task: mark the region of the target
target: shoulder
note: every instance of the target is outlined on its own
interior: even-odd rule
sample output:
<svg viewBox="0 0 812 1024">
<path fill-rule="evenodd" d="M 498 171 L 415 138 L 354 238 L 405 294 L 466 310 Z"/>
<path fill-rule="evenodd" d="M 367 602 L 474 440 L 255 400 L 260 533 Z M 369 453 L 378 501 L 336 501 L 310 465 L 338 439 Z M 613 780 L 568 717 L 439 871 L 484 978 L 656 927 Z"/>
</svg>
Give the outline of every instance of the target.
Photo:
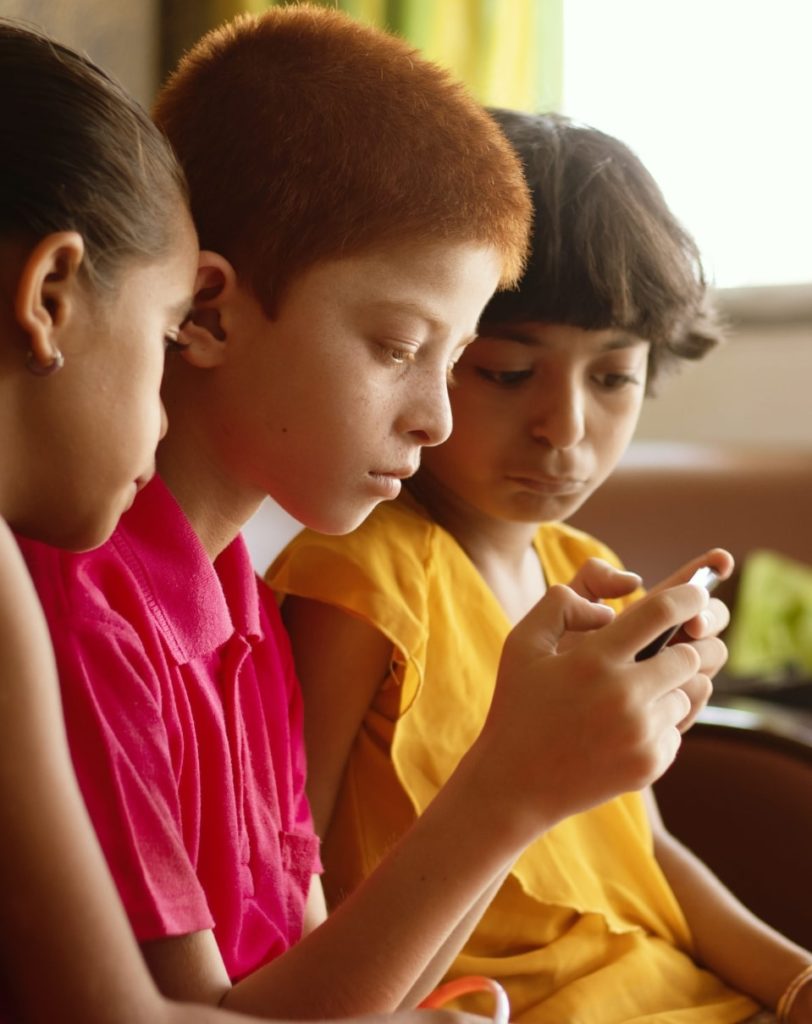
<svg viewBox="0 0 812 1024">
<path fill-rule="evenodd" d="M 121 590 L 132 586 L 131 576 L 111 540 L 91 552 L 73 553 L 41 543 L 18 538 L 20 548 L 48 619 L 54 619 L 58 616 L 80 619 L 90 618 L 115 619 L 116 596 Z"/>
<path fill-rule="evenodd" d="M 162 645 L 151 615 L 148 601 L 137 578 L 117 544 L 115 533 L 109 542 L 91 552 L 76 554 L 35 542 L 18 540 L 46 620 L 57 661 L 63 693 L 76 682 L 88 683 L 97 687 L 123 688 L 127 678 L 138 682 L 139 691 L 145 684 L 150 689 L 155 667 L 161 660 Z"/>
<path fill-rule="evenodd" d="M 436 549 L 441 531 L 415 508 L 397 502 L 381 506 L 353 533 L 339 537 L 323 536 L 307 531 L 297 537 L 278 557 L 266 574 L 266 580 L 281 599 L 297 598 L 328 605 L 357 618 L 385 636 L 400 649 L 411 654 L 424 645 L 431 578 L 430 566 L 437 556 Z"/>
<path fill-rule="evenodd" d="M 421 513 L 416 506 L 398 501 L 379 506 L 354 532 L 341 536 L 324 536 L 305 529 L 282 552 L 267 571 L 266 580 L 278 593 L 300 592 L 302 587 L 310 590 L 315 587 L 341 591 L 353 586 L 392 586 L 422 574 L 431 558 L 437 535 L 437 527 Z M 306 595 L 318 598 L 318 594 L 311 593 Z"/>
</svg>

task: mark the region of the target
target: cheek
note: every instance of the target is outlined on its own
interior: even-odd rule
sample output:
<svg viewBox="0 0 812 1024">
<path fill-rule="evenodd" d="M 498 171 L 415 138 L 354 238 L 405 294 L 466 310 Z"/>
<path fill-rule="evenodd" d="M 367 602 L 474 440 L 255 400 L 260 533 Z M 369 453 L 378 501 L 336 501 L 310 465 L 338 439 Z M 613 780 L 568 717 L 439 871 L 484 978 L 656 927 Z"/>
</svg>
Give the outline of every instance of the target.
<svg viewBox="0 0 812 1024">
<path fill-rule="evenodd" d="M 603 454 L 605 461 L 609 462 L 612 469 L 615 462 L 622 456 L 635 432 L 640 413 L 641 403 L 636 401 L 630 402 L 623 410 L 613 409 L 596 418 L 593 424 L 592 434 L 596 446 Z"/>
</svg>

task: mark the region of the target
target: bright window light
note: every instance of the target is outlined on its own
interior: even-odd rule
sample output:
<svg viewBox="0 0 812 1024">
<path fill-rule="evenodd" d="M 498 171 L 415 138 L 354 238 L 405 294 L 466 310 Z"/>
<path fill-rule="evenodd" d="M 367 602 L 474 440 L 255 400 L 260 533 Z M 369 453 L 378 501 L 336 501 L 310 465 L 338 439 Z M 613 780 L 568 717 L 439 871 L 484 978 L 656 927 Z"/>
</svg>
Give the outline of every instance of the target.
<svg viewBox="0 0 812 1024">
<path fill-rule="evenodd" d="M 710 279 L 719 287 L 812 283 L 812 36 L 812 3 L 805 0 L 564 0 L 563 113 L 617 136 L 635 150 L 657 180 L 673 210 L 698 240 Z"/>
</svg>

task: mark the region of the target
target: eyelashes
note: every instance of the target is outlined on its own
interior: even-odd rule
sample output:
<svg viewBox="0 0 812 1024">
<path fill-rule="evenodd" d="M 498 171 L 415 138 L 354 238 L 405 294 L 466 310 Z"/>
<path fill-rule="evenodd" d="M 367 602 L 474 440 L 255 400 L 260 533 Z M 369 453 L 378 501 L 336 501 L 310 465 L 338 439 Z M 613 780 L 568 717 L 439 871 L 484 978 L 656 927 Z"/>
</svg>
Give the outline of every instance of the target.
<svg viewBox="0 0 812 1024">
<path fill-rule="evenodd" d="M 493 370 L 483 367 L 475 367 L 478 376 L 487 381 L 502 387 L 511 387 L 519 384 L 533 375 L 531 370 L 506 371 Z"/>
<path fill-rule="evenodd" d="M 396 366 L 402 366 L 415 363 L 416 357 L 416 351 L 386 342 L 379 342 L 377 343 L 382 359 L 386 362 Z"/>
</svg>

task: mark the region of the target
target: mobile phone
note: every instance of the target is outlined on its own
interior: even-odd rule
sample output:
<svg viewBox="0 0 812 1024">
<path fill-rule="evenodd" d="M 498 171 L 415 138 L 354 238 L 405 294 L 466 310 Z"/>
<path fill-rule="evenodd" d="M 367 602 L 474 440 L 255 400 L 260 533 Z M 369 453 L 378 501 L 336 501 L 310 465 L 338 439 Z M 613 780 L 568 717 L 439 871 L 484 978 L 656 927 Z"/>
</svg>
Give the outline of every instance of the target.
<svg viewBox="0 0 812 1024">
<path fill-rule="evenodd" d="M 635 661 L 642 661 L 654 656 L 674 637 L 682 626 L 678 625 L 663 632 L 636 654 Z M 688 582 L 705 587 L 710 593 L 720 581 L 720 575 L 710 567 L 701 567 L 692 576 Z"/>
</svg>

